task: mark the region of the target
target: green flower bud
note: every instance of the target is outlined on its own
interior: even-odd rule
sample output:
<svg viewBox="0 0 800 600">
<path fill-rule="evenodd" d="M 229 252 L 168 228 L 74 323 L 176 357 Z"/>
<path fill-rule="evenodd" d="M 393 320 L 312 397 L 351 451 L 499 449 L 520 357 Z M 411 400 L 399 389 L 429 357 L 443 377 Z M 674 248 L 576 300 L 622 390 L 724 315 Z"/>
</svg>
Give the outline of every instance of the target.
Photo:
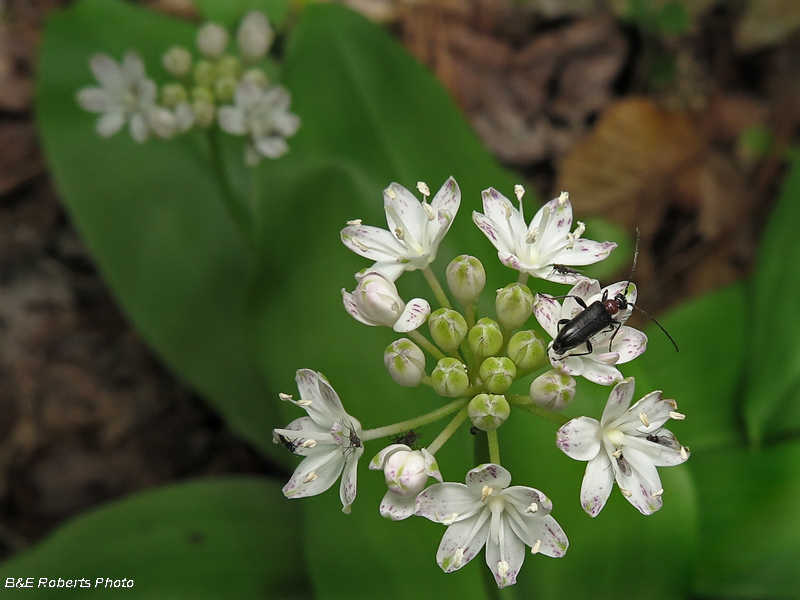
<svg viewBox="0 0 800 600">
<path fill-rule="evenodd" d="M 467 338 L 469 347 L 477 358 L 482 361 L 486 357 L 496 355 L 502 347 L 503 343 L 503 336 L 499 326 L 494 320 L 487 318 L 482 318 L 469 330 Z"/>
<path fill-rule="evenodd" d="M 533 311 L 534 295 L 528 287 L 519 283 L 512 283 L 498 291 L 495 302 L 498 319 L 502 325 L 508 329 L 515 329 L 522 326 L 531 315 Z"/>
<path fill-rule="evenodd" d="M 188 100 L 188 93 L 183 85 L 176 83 L 164 85 L 162 91 L 162 104 L 168 108 L 174 108 L 179 104 L 186 103 Z"/>
<path fill-rule="evenodd" d="M 242 81 L 250 82 L 255 84 L 264 90 L 269 84 L 269 78 L 263 70 L 259 68 L 250 68 L 242 75 Z"/>
<path fill-rule="evenodd" d="M 384 354 L 384 363 L 392 379 L 398 384 L 405 387 L 417 387 L 425 373 L 425 356 L 422 350 L 413 342 L 406 338 L 402 338 L 392 343 L 386 350 Z"/>
<path fill-rule="evenodd" d="M 431 335 L 434 341 L 443 351 L 448 352 L 456 349 L 467 335 L 468 327 L 466 321 L 462 315 L 455 310 L 444 308 L 440 308 L 432 313 L 428 319 L 428 323 Z"/>
<path fill-rule="evenodd" d="M 483 361 L 480 367 L 479 372 L 483 384 L 488 391 L 494 394 L 505 392 L 511 385 L 516 377 L 517 369 L 513 362 L 508 357 L 489 357 Z"/>
<path fill-rule="evenodd" d="M 194 79 L 198 86 L 212 87 L 217 77 L 217 71 L 215 65 L 206 60 L 201 60 L 196 65 L 193 72 Z"/>
<path fill-rule="evenodd" d="M 533 380 L 530 387 L 530 396 L 533 403 L 542 408 L 555 411 L 561 411 L 571 403 L 576 393 L 576 382 L 573 377 L 557 369 L 552 369 Z"/>
<path fill-rule="evenodd" d="M 446 397 L 454 398 L 462 396 L 466 392 L 470 385 L 469 376 L 465 365 L 455 358 L 446 357 L 439 360 L 431 376 L 432 385 L 435 392 L 440 395 Z"/>
<path fill-rule="evenodd" d="M 468 414 L 475 427 L 484 431 L 491 431 L 499 428 L 502 423 L 506 421 L 510 413 L 510 406 L 504 396 L 491 394 L 479 394 L 472 399 L 468 406 Z"/>
<path fill-rule="evenodd" d="M 234 77 L 230 76 L 223 76 L 216 80 L 214 89 L 215 95 L 221 103 L 233 102 L 234 93 L 238 83 Z"/>
<path fill-rule="evenodd" d="M 242 66 L 241 61 L 238 57 L 230 55 L 224 55 L 216 64 L 216 66 L 218 77 L 231 77 L 238 80 L 242 74 Z"/>
<path fill-rule="evenodd" d="M 544 340 L 536 331 L 530 330 L 524 330 L 514 334 L 509 341 L 507 352 L 508 357 L 514 362 L 518 369 L 529 371 L 535 370 L 546 364 L 546 348 Z"/>
<path fill-rule="evenodd" d="M 188 75 L 191 69 L 192 63 L 192 57 L 190 52 L 185 48 L 178 46 L 173 46 L 167 50 L 162 57 L 162 63 L 167 72 L 175 77 L 182 78 Z"/>
<path fill-rule="evenodd" d="M 455 298 L 464 306 L 475 303 L 480 295 L 486 283 L 486 274 L 483 265 L 477 258 L 467 255 L 462 255 L 457 257 L 447 266 L 446 275 L 448 285 Z"/>
<path fill-rule="evenodd" d="M 213 124 L 215 116 L 215 105 L 202 100 L 194 100 L 191 105 L 191 109 L 194 115 L 195 122 L 201 127 L 209 127 Z"/>
</svg>

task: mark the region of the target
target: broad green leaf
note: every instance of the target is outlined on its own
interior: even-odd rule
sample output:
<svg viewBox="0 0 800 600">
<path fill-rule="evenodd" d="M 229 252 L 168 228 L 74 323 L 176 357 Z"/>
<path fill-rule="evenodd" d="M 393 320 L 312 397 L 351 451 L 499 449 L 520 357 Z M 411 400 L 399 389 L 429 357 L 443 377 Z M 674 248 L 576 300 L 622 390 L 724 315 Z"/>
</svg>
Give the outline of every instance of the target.
<svg viewBox="0 0 800 600">
<path fill-rule="evenodd" d="M 637 377 L 637 389 L 643 393 L 657 389 L 663 390 L 666 397 L 676 400 L 679 410 L 688 417 L 680 423 L 670 423 L 669 427 L 685 445 L 689 445 L 694 453 L 739 444 L 743 435 L 739 415 L 741 399 L 740 393 L 746 348 L 747 312 L 746 282 L 742 282 L 692 300 L 676 308 L 658 319 L 679 345 L 678 353 L 661 330 L 653 323 L 646 330 L 649 340 L 647 351 L 635 361 L 622 367 L 624 374 Z"/>
<path fill-rule="evenodd" d="M 697 571 L 694 590 L 697 597 L 760 600 L 779 598 L 797 598 L 800 590 L 800 514 L 797 510 L 797 499 L 800 495 L 800 444 L 793 441 L 755 451 L 742 447 L 732 448 L 694 455 L 688 463 L 696 483 L 700 509 L 701 542 L 697 556 Z"/>
<path fill-rule="evenodd" d="M 800 319 L 796 318 L 800 311 L 800 247 L 797 243 L 796 229 L 800 219 L 800 150 L 796 149 L 789 154 L 790 169 L 775 207 L 763 233 L 757 266 L 749 296 L 751 300 L 749 354 L 753 360 L 745 386 L 745 418 L 750 439 L 757 443 L 775 436 L 800 431 Z"/>
<path fill-rule="evenodd" d="M 41 578 L 55 581 L 55 586 L 30 590 L 16 590 L 19 597 L 52 598 L 83 598 L 95 594 L 110 597 L 105 580 L 133 580 L 133 586 L 110 591 L 128 598 L 265 598 L 284 599 L 308 597 L 308 581 L 302 569 L 298 506 L 286 501 L 275 484 L 262 479 L 239 477 L 183 483 L 133 496 L 89 513 L 70 521 L 37 546 L 0 567 L 0 580 L 34 577 L 36 586 Z M 58 580 L 88 579 L 92 589 L 58 587 Z"/>
<path fill-rule="evenodd" d="M 266 402 L 267 391 L 246 342 L 245 304 L 254 273 L 254 260 L 227 214 L 219 182 L 212 172 L 201 133 L 167 142 L 152 140 L 140 145 L 124 130 L 108 140 L 99 138 L 94 131 L 96 116 L 82 111 L 74 100 L 78 88 L 96 84 L 88 68 L 89 56 L 102 51 L 119 60 L 125 51 L 134 48 L 143 56 L 152 76 L 167 80 L 160 66 L 160 54 L 173 43 L 192 45 L 195 28 L 114 0 L 87 0 L 51 17 L 45 30 L 39 67 L 37 102 L 38 123 L 51 172 L 72 216 L 127 316 L 170 367 L 216 405 L 234 429 L 263 449 L 272 448 L 270 428 L 274 426 L 273 403 Z"/>
</svg>

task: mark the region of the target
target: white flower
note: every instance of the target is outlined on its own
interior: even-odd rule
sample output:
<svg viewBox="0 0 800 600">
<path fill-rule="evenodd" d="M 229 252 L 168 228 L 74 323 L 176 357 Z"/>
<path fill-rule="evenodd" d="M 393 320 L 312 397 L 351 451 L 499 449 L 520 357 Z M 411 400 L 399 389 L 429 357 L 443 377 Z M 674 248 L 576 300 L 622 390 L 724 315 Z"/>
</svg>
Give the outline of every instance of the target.
<svg viewBox="0 0 800 600">
<path fill-rule="evenodd" d="M 218 113 L 218 120 L 220 128 L 229 133 L 236 135 L 249 135 L 249 140 L 245 150 L 246 163 L 250 166 L 257 164 L 261 157 L 277 158 L 288 152 L 289 148 L 285 140 L 296 133 L 300 125 L 300 118 L 289 111 L 290 101 L 289 92 L 281 86 L 272 86 L 264 89 L 252 81 L 244 80 L 238 84 L 234 93 L 234 104 L 220 107 Z"/>
<path fill-rule="evenodd" d="M 568 540 L 562 529 L 550 514 L 552 503 L 544 494 L 533 488 L 521 486 L 508 487 L 511 481 L 511 474 L 499 465 L 485 464 L 472 469 L 467 475 L 466 484 L 448 483 L 433 484 L 417 497 L 415 514 L 448 526 L 437 553 L 437 562 L 445 572 L 452 572 L 467 564 L 486 544 L 486 561 L 500 588 L 514 584 L 524 561 L 526 544 L 533 552 L 552 557 L 562 557 L 568 548 Z"/>
<path fill-rule="evenodd" d="M 426 322 L 427 318 L 431 311 L 429 303 L 421 298 L 413 299 L 407 304 L 401 299 L 393 282 L 380 272 L 371 271 L 361 277 L 354 292 L 350 293 L 342 289 L 344 307 L 356 320 L 371 326 L 386 326 L 391 327 L 398 332 L 408 332 L 416 329 Z"/>
<path fill-rule="evenodd" d="M 222 26 L 213 22 L 209 22 L 202 25 L 198 31 L 196 41 L 198 49 L 203 56 L 211 60 L 215 60 L 221 57 L 228 43 L 229 35 L 226 29 Z"/>
<path fill-rule="evenodd" d="M 573 219 L 571 204 L 566 193 L 544 205 L 535 215 L 528 227 L 525 222 L 522 206 L 522 186 L 516 186 L 520 206 L 519 210 L 504 196 L 491 187 L 482 193 L 484 214 L 473 211 L 473 220 L 497 249 L 499 258 L 503 265 L 533 276 L 562 283 L 575 283 L 581 279 L 581 275 L 563 266 L 576 266 L 593 264 L 606 258 L 617 245 L 611 241 L 601 243 L 581 238 L 586 226 L 579 222 L 575 231 L 571 232 Z"/>
<path fill-rule="evenodd" d="M 255 62 L 263 58 L 271 45 L 274 38 L 274 34 L 267 18 L 263 13 L 256 11 L 251 11 L 245 15 L 237 31 L 237 41 L 243 61 L 247 63 Z"/>
<path fill-rule="evenodd" d="M 547 349 L 552 366 L 572 376 L 582 376 L 599 385 L 611 385 L 623 379 L 619 370 L 614 366 L 631 361 L 646 350 L 647 336 L 640 331 L 624 325 L 617 325 L 625 322 L 632 312 L 631 305 L 635 304 L 637 296 L 635 285 L 626 281 L 616 283 L 601 289 L 597 280 L 583 279 L 569 291 L 561 306 L 553 297 L 538 295 L 533 311 L 539 323 L 554 340 L 562 327 L 558 321 L 571 320 L 585 309 L 577 302 L 576 297 L 582 299 L 587 307 L 598 301 L 613 298 L 627 289 L 626 299 L 629 306 L 613 315 L 613 323 L 589 339 L 590 350 L 585 343 L 561 353 L 556 353 L 552 341 Z"/>
<path fill-rule="evenodd" d="M 663 398 L 660 391 L 652 392 L 628 408 L 634 395 L 635 379 L 629 378 L 615 386 L 610 395 L 600 422 L 586 416 L 573 419 L 559 429 L 557 436 L 557 446 L 574 460 L 588 461 L 581 489 L 581 503 L 585 511 L 593 517 L 600 513 L 608 498 L 615 480 L 628 501 L 644 515 L 649 515 L 661 508 L 663 491 L 656 467 L 679 465 L 689 458 L 689 449 L 680 445 L 674 435 L 662 426 L 669 418 L 684 420 L 684 415 L 678 413 L 675 401 Z"/>
<path fill-rule="evenodd" d="M 380 505 L 380 513 L 383 517 L 393 520 L 400 520 L 408 518 L 414 514 L 416 506 L 415 501 L 417 496 L 424 488 L 429 477 L 434 477 L 437 481 L 442 482 L 442 477 L 435 459 L 426 449 L 415 451 L 403 444 L 394 444 L 385 448 L 370 461 L 369 467 L 374 470 L 383 469 L 388 489 Z"/>
<path fill-rule="evenodd" d="M 388 231 L 377 227 L 361 225 L 360 221 L 341 230 L 341 240 L 352 251 L 375 262 L 369 270 L 382 272 L 394 282 L 403 272 L 426 268 L 435 259 L 439 244 L 449 229 L 460 205 L 461 193 L 456 181 L 451 176 L 436 194 L 430 204 L 418 201 L 410 191 L 394 182 L 383 192 Z"/>
<path fill-rule="evenodd" d="M 346 413 L 337 394 L 322 375 L 309 369 L 300 369 L 296 376 L 300 400 L 294 401 L 291 396 L 281 395 L 281 399 L 289 401 L 306 410 L 309 416 L 296 419 L 285 428 L 273 430 L 275 438 L 297 454 L 305 457 L 282 490 L 286 498 L 300 498 L 317 495 L 329 489 L 343 472 L 340 488 L 340 496 L 343 506 L 343 512 L 350 513 L 351 506 L 356 497 L 357 463 L 364 450 L 361 441 L 362 429 L 359 421 Z"/>
<path fill-rule="evenodd" d="M 168 109 L 155 105 L 157 90 L 154 82 L 146 76 L 144 63 L 137 53 L 130 51 L 124 55 L 121 64 L 117 64 L 110 56 L 102 53 L 93 55 L 90 60 L 90 67 L 100 86 L 83 87 L 77 94 L 77 103 L 85 110 L 95 113 L 102 113 L 96 124 L 96 131 L 102 137 L 107 138 L 116 133 L 128 122 L 131 135 L 135 141 L 142 143 L 148 138 L 151 132 L 162 138 L 170 138 L 175 134 L 176 128 L 175 116 Z"/>
</svg>

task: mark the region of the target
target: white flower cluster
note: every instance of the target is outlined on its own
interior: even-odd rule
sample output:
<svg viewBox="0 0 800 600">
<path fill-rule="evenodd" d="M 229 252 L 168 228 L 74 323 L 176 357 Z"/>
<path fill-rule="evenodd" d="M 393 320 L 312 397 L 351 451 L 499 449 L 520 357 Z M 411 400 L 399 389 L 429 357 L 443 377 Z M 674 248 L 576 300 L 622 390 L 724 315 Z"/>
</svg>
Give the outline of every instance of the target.
<svg viewBox="0 0 800 600">
<path fill-rule="evenodd" d="M 371 326 L 386 326 L 408 335 L 389 345 L 383 361 L 395 383 L 408 387 L 424 384 L 451 403 L 403 422 L 367 430 L 345 410 L 329 383 L 318 372 L 298 370 L 299 405 L 309 414 L 274 432 L 274 440 L 304 458 L 283 491 L 288 498 L 315 495 L 332 486 L 343 471 L 340 493 L 344 511 L 349 513 L 356 494 L 356 464 L 366 441 L 399 435 L 370 461 L 369 468 L 383 471 L 388 490 L 379 507 L 380 515 L 395 521 L 418 515 L 448 527 L 437 552 L 437 562 L 446 573 L 462 568 L 485 547 L 486 562 L 500 588 L 515 583 L 528 547 L 533 554 L 562 557 L 568 548 L 567 536 L 551 515 L 552 502 L 533 487 L 511 486 L 511 474 L 500 465 L 497 431 L 515 407 L 563 424 L 554 435 L 557 447 L 571 458 L 588 462 L 579 499 L 586 513 L 594 518 L 603 508 L 616 481 L 624 497 L 645 516 L 661 508 L 663 493 L 657 467 L 678 465 L 688 460 L 689 452 L 664 425 L 670 419 L 684 419 L 674 402 L 653 391 L 633 404 L 635 381 L 624 378 L 617 367 L 638 357 L 647 347 L 645 334 L 624 324 L 636 304 L 636 288 L 629 280 L 604 287 L 573 268 L 604 260 L 617 244 L 584 239 L 585 225 L 573 226 L 572 206 L 566 193 L 542 206 L 528 224 L 523 217 L 521 185 L 515 188 L 519 209 L 493 188 L 483 192 L 483 213 L 473 212 L 473 221 L 494 245 L 501 263 L 520 272 L 519 280 L 496 292 L 496 319 L 475 317 L 475 306 L 487 280 L 482 262 L 466 254 L 453 259 L 446 269 L 448 289 L 464 310 L 456 311 L 430 268 L 460 206 L 462 192 L 451 177 L 429 202 L 429 186 L 418 183 L 422 201 L 396 182 L 383 192 L 388 231 L 353 220 L 340 232 L 344 245 L 375 264 L 356 275 L 355 292 L 342 291 L 345 309 L 358 321 Z M 457 428 L 469 420 L 473 433 L 485 432 L 491 462 L 469 470 L 465 484 L 444 481 L 434 456 Z M 600 420 L 585 416 L 569 419 L 557 413 L 567 408 L 576 392 L 576 375 L 599 385 L 614 386 Z M 402 301 L 394 282 L 406 271 L 422 270 L 441 308 L 433 311 L 425 299 Z M 564 297 L 536 294 L 524 284 L 530 276 L 574 285 Z M 453 419 L 426 448 L 417 448 L 418 433 L 411 431 L 450 415 Z M 525 397 L 508 391 L 516 380 L 536 374 Z M 552 340 L 546 346 L 540 331 L 526 328 L 531 316 Z M 427 370 L 425 350 L 437 360 L 435 368 Z M 418 330 L 427 323 L 431 339 Z"/>
<path fill-rule="evenodd" d="M 229 43 L 229 32 L 219 24 L 207 23 L 199 29 L 196 42 L 200 57 L 195 62 L 190 49 L 174 45 L 161 57 L 164 68 L 178 80 L 162 86 L 160 93 L 154 81 L 147 76 L 143 59 L 134 51 L 127 52 L 119 65 L 107 54 L 98 53 L 90 58 L 90 67 L 99 85 L 82 88 L 77 95 L 77 102 L 84 110 L 101 114 L 95 129 L 101 137 L 110 137 L 128 124 L 133 140 L 142 143 L 152 135 L 162 139 L 170 139 L 195 127 L 210 128 L 216 123 L 225 132 L 247 138 L 244 156 L 249 167 L 257 164 L 262 157 L 277 158 L 288 152 L 287 138 L 295 134 L 300 126 L 300 119 L 290 111 L 290 95 L 284 87 L 271 84 L 264 70 L 257 65 L 266 55 L 274 39 L 274 34 L 266 15 L 253 11 L 244 16 L 237 30 L 238 55 L 226 53 Z"/>
</svg>

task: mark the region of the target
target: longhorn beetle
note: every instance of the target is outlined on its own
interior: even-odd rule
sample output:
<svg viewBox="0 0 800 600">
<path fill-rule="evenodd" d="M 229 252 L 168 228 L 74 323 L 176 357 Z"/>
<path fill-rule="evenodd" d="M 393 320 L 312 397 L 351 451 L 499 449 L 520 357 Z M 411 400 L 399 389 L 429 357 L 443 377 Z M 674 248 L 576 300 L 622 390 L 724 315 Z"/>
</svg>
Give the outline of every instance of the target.
<svg viewBox="0 0 800 600">
<path fill-rule="evenodd" d="M 609 299 L 607 289 L 603 294 L 602 298 L 587 306 L 583 299 L 577 296 L 564 296 L 573 298 L 584 309 L 571 319 L 563 319 L 558 322 L 559 329 L 552 346 L 554 352 L 561 355 L 584 344 L 588 351 L 580 354 L 573 354 L 568 356 L 580 356 L 593 353 L 591 338 L 610 327 L 615 330 L 609 341 L 609 353 L 614 338 L 623 324 L 613 318 L 617 313 L 630 307 L 638 310 L 650 318 L 668 337 L 678 351 L 677 344 L 665 329 L 656 320 L 643 310 L 628 301 L 626 295 L 631 284 L 632 276 L 636 266 L 640 235 L 637 227 L 637 237 L 632 269 L 623 292 L 617 293 L 613 299 Z"/>
</svg>

